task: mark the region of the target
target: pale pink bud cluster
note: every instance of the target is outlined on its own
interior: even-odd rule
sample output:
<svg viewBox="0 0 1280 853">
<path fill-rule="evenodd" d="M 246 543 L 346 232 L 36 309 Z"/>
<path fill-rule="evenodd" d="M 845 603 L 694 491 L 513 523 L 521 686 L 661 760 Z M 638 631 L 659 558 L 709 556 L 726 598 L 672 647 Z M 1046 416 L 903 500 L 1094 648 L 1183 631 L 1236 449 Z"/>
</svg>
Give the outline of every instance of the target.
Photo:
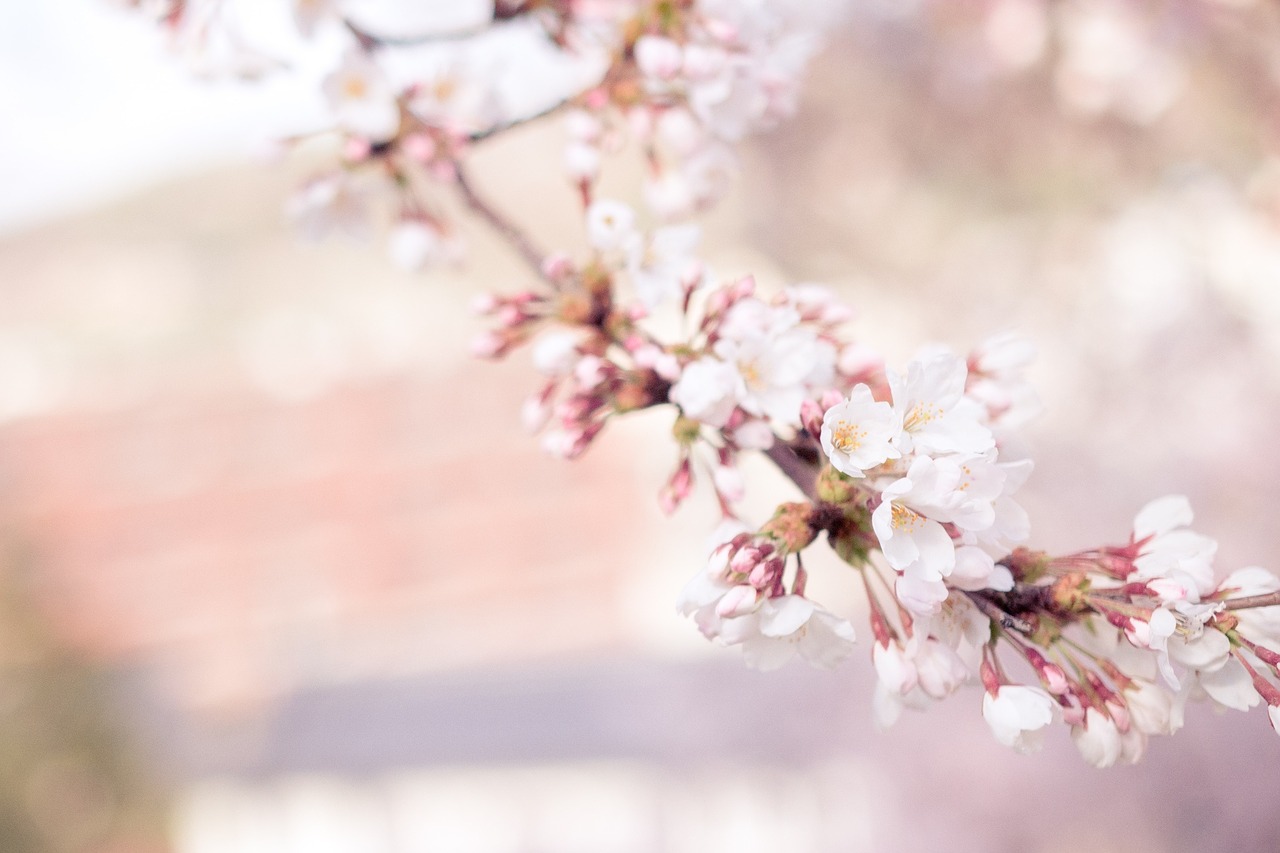
<svg viewBox="0 0 1280 853">
<path fill-rule="evenodd" d="M 693 617 L 704 635 L 728 645 L 741 646 L 747 664 L 765 671 L 782 666 L 797 654 L 816 667 L 831 668 L 845 659 L 852 651 L 855 636 L 851 624 L 823 609 L 803 594 L 803 575 L 797 570 L 789 592 L 785 581 L 786 557 L 768 538 L 742 534 L 715 549 L 706 568 L 691 580 L 680 596 L 677 609 L 684 615 Z"/>
</svg>

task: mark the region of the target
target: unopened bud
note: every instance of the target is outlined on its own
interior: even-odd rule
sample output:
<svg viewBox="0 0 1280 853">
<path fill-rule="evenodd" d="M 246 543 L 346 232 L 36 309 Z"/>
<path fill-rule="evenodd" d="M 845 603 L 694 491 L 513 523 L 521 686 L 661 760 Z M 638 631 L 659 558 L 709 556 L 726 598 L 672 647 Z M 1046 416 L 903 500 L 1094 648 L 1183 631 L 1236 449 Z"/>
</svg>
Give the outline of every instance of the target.
<svg viewBox="0 0 1280 853">
<path fill-rule="evenodd" d="M 823 418 L 825 411 L 819 403 L 810 399 L 806 399 L 801 402 L 800 413 L 801 424 L 815 438 L 820 437 Z"/>
<path fill-rule="evenodd" d="M 426 164 L 434 158 L 437 148 L 435 140 L 425 133 L 411 133 L 400 142 L 400 150 L 411 159 L 421 164 Z"/>
<path fill-rule="evenodd" d="M 722 618 L 730 618 L 747 614 L 754 609 L 759 598 L 759 594 L 756 587 L 744 584 L 735 586 L 726 593 L 717 604 L 715 613 Z"/>
<path fill-rule="evenodd" d="M 370 143 L 367 139 L 356 137 L 350 137 L 344 142 L 342 150 L 343 158 L 349 162 L 356 163 L 360 162 L 368 158 L 372 150 Z"/>
<path fill-rule="evenodd" d="M 544 258 L 541 265 L 541 269 L 544 275 L 552 280 L 559 281 L 569 276 L 573 270 L 572 260 L 565 253 L 554 253 Z"/>
<path fill-rule="evenodd" d="M 1041 679 L 1049 693 L 1055 695 L 1062 695 L 1068 692 L 1070 686 L 1065 673 L 1059 665 L 1049 663 L 1040 670 Z"/>
<path fill-rule="evenodd" d="M 505 354 L 509 346 L 508 342 L 505 337 L 495 332 L 490 331 L 483 333 L 472 340 L 470 350 L 474 356 L 482 358 L 498 358 Z"/>
</svg>

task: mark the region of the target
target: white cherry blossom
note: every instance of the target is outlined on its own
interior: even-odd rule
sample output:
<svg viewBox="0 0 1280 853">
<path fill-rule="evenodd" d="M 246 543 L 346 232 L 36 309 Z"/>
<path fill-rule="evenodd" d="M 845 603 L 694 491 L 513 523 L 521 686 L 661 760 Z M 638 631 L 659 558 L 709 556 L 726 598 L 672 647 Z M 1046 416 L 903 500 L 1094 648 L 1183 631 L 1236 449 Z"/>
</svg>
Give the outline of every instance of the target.
<svg viewBox="0 0 1280 853">
<path fill-rule="evenodd" d="M 1172 735 L 1182 724 L 1181 704 L 1175 695 L 1152 682 L 1142 679 L 1135 679 L 1125 691 L 1124 696 L 1129 712 L 1131 725 L 1150 735 Z"/>
<path fill-rule="evenodd" d="M 389 80 L 378 64 L 362 52 L 352 52 L 347 54 L 341 65 L 323 81 L 323 90 L 336 119 L 343 128 L 376 144 L 387 141 L 397 134 L 401 120 L 400 111 L 395 92 Z"/>
<path fill-rule="evenodd" d="M 1095 708 L 1086 709 L 1083 723 L 1072 726 L 1071 734 L 1074 742 L 1086 762 L 1095 767 L 1102 768 L 1113 766 L 1122 757 L 1123 749 L 1121 733 L 1114 722 L 1102 712 Z"/>
<path fill-rule="evenodd" d="M 931 454 L 959 453 L 972 454 L 983 453 L 994 446 L 994 439 L 989 429 L 981 423 L 981 406 L 964 398 L 967 369 L 964 361 L 948 353 L 942 353 L 924 360 L 910 362 L 905 377 L 891 371 L 887 372 L 895 410 L 902 418 L 903 429 L 897 443 L 904 453 L 915 451 Z"/>
<path fill-rule="evenodd" d="M 892 443 L 901 426 L 899 417 L 888 403 L 874 400 L 870 390 L 864 383 L 853 388 L 848 399 L 827 410 L 823 419 L 820 438 L 821 445 L 832 465 L 847 476 L 862 478 L 866 471 L 901 455 Z"/>
<path fill-rule="evenodd" d="M 745 660 L 751 667 L 764 671 L 778 669 L 798 654 L 815 667 L 830 669 L 842 662 L 852 651 L 855 637 L 852 625 L 821 608 L 807 598 L 797 595 L 785 595 L 765 600 L 755 612 L 724 621 L 719 637 L 729 645 L 742 645 Z"/>
<path fill-rule="evenodd" d="M 1051 696 L 1041 688 L 1006 684 L 999 687 L 996 694 L 984 693 L 983 704 L 983 715 L 996 738 L 1000 743 L 1024 754 L 1036 752 L 1043 746 L 1044 729 L 1054 720 L 1057 706 Z"/>
<path fill-rule="evenodd" d="M 909 657 L 906 651 L 897 642 L 891 642 L 886 646 L 876 642 L 873 646 L 872 652 L 873 664 L 880 681 L 886 689 L 900 695 L 904 695 L 914 689 L 918 681 L 916 665 Z"/>
<path fill-rule="evenodd" d="M 1196 682 L 1212 700 L 1223 707 L 1245 712 L 1261 703 L 1261 697 L 1255 688 L 1249 674 L 1238 660 L 1230 658 L 1217 668 L 1196 672 Z"/>
<path fill-rule="evenodd" d="M 622 249 L 636 236 L 634 211 L 627 205 L 617 201 L 608 199 L 601 199 L 593 203 L 586 211 L 586 223 L 588 239 L 592 247 L 601 252 L 609 252 Z"/>
<path fill-rule="evenodd" d="M 678 381 L 674 384 L 669 393 L 670 401 L 679 406 L 686 416 L 713 426 L 724 426 L 737 405 L 737 392 L 740 376 L 732 365 L 713 357 L 704 357 L 685 366 Z"/>
<path fill-rule="evenodd" d="M 970 678 L 970 670 L 958 653 L 950 646 L 929 636 L 913 646 L 912 660 L 916 669 L 919 688 L 934 699 L 943 699 L 958 690 Z"/>
<path fill-rule="evenodd" d="M 955 548 L 951 537 L 940 523 L 916 508 L 936 506 L 952 489 L 955 481 L 944 479 L 955 472 L 942 469 L 930 458 L 921 456 L 914 459 L 905 476 L 887 485 L 881 493 L 881 502 L 872 513 L 872 525 L 886 560 L 894 569 L 928 581 L 937 581 L 950 574 L 955 564 Z"/>
<path fill-rule="evenodd" d="M 1218 545 L 1211 539 L 1186 529 L 1193 517 L 1189 503 L 1184 496 L 1172 495 L 1152 501 L 1140 510 L 1134 520 L 1133 543 L 1139 552 L 1133 561 L 1134 570 L 1130 576 L 1131 580 L 1155 581 L 1154 588 L 1168 600 L 1186 599 L 1195 602 L 1215 588 L 1212 563 Z"/>
<path fill-rule="evenodd" d="M 658 228 L 647 241 L 638 233 L 629 246 L 626 267 L 641 303 L 651 309 L 681 294 L 686 283 L 693 283 L 701 275 L 701 267 L 694 254 L 700 238 L 700 230 L 696 224 Z"/>
</svg>

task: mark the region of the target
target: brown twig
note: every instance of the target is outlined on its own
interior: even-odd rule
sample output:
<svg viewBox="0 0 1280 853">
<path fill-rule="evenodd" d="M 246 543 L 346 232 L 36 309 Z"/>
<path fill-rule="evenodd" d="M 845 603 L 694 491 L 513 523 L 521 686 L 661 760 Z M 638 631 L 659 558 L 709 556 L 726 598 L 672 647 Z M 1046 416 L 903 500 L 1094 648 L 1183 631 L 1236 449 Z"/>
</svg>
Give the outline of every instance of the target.
<svg viewBox="0 0 1280 853">
<path fill-rule="evenodd" d="M 525 262 L 543 279 L 549 281 L 543 269 L 543 262 L 547 254 L 535 246 L 529 237 L 476 192 L 462 164 L 456 162 L 455 167 L 457 187 L 466 205 L 490 226 L 501 237 L 512 246 Z"/>
<path fill-rule="evenodd" d="M 362 48 L 367 51 L 387 47 L 409 47 L 470 39 L 491 31 L 496 23 L 512 19 L 528 13 L 530 9 L 529 4 L 520 4 L 512 10 L 495 9 L 493 17 L 479 25 L 441 32 L 432 32 L 401 36 L 392 36 L 380 35 L 370 32 L 347 17 L 342 18 L 342 23 L 357 40 Z"/>
<path fill-rule="evenodd" d="M 812 496 L 814 492 L 818 473 L 818 468 L 813 462 L 803 457 L 792 444 L 778 440 L 764 453 L 792 482 L 796 484 L 806 496 Z"/>
<path fill-rule="evenodd" d="M 1024 634 L 1030 634 L 1033 630 L 1031 625 L 1025 621 L 1006 612 L 996 603 L 979 591 L 967 591 L 963 593 L 986 615 L 1006 630 L 1015 630 Z"/>
<path fill-rule="evenodd" d="M 504 132 L 549 116 L 561 110 L 572 102 L 572 98 L 565 98 L 533 114 L 501 123 L 481 131 L 470 134 L 469 140 L 474 143 L 479 142 Z"/>
<path fill-rule="evenodd" d="M 1280 605 L 1280 591 L 1270 593 L 1232 599 L 1228 599 L 1222 602 L 1227 610 L 1238 610 Z"/>
</svg>

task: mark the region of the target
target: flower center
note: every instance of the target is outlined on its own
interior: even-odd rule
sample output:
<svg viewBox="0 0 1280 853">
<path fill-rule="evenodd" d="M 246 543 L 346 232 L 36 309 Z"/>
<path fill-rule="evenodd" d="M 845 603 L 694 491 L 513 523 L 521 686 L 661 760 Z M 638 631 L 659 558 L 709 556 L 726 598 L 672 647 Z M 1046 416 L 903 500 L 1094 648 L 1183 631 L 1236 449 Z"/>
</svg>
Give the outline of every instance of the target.
<svg viewBox="0 0 1280 853">
<path fill-rule="evenodd" d="M 858 424 L 842 420 L 834 428 L 832 434 L 832 443 L 835 448 L 845 453 L 851 453 L 857 450 L 867 435 L 867 430 L 859 428 Z"/>
<path fill-rule="evenodd" d="M 896 530 L 900 530 L 909 535 L 915 531 L 923 519 L 919 514 L 904 506 L 894 503 L 891 507 L 891 519 L 892 527 Z"/>
<path fill-rule="evenodd" d="M 361 99 L 367 94 L 368 88 L 365 82 L 361 77 L 349 77 L 343 82 L 342 89 L 343 94 L 348 98 L 355 100 Z"/>
<path fill-rule="evenodd" d="M 904 420 L 903 425 L 904 430 L 911 431 L 927 425 L 942 416 L 942 408 L 934 404 L 917 403 L 910 411 Z"/>
</svg>

